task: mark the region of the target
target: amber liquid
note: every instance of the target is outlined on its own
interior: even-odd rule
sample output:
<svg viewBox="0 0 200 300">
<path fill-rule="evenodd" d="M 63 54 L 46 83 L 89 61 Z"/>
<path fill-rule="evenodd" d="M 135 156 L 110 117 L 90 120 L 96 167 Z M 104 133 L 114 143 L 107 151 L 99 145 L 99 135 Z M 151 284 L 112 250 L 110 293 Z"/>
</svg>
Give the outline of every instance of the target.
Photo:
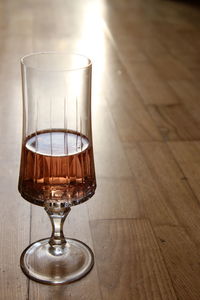
<svg viewBox="0 0 200 300">
<path fill-rule="evenodd" d="M 19 191 L 23 198 L 35 204 L 44 205 L 45 201 L 62 202 L 68 206 L 78 204 L 88 199 L 94 194 L 96 186 L 93 153 L 92 147 L 89 142 L 86 136 L 82 135 L 77 132 L 58 130 L 54 130 L 52 131 L 42 131 L 37 133 L 37 135 L 32 135 L 27 138 L 22 147 L 22 152 L 20 173 L 19 180 Z"/>
</svg>

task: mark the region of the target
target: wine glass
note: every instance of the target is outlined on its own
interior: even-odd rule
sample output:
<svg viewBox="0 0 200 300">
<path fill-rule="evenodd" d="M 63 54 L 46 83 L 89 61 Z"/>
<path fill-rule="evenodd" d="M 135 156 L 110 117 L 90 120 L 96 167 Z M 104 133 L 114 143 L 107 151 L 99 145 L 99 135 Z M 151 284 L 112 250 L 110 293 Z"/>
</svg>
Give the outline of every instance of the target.
<svg viewBox="0 0 200 300">
<path fill-rule="evenodd" d="M 92 65 L 90 60 L 83 55 L 51 52 L 29 54 L 21 59 L 23 102 L 23 132 L 20 170 L 18 187 L 22 197 L 32 203 L 44 207 L 51 221 L 53 230 L 51 237 L 40 240 L 28 246 L 22 253 L 20 263 L 23 272 L 30 278 L 41 283 L 52 284 L 61 284 L 74 281 L 86 275 L 91 269 L 94 263 L 94 257 L 90 248 L 82 242 L 71 238 L 65 238 L 63 232 L 63 224 L 71 206 L 79 204 L 87 200 L 94 195 L 96 184 L 93 152 L 91 118 L 91 79 Z"/>
</svg>

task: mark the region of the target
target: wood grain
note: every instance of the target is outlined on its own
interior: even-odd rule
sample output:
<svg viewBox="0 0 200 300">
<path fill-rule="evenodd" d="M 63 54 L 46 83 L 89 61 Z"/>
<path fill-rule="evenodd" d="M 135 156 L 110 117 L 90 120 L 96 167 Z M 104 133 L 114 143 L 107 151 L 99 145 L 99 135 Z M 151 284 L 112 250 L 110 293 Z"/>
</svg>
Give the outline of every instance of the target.
<svg viewBox="0 0 200 300">
<path fill-rule="evenodd" d="M 200 161 L 199 157 L 200 145 L 200 114 L 199 97 L 200 61 L 199 57 L 200 7 L 196 1 L 123 0 L 79 0 L 73 1 L 65 0 L 55 1 L 51 0 L 15 1 L 0 1 L 0 136 L 1 140 L 0 155 L 1 205 L 0 236 L 0 300 L 49 300 L 53 299 L 114 300 L 165 299 L 200 300 L 199 252 L 200 242 Z M 89 275 L 76 283 L 60 287 L 45 286 L 28 280 L 20 270 L 19 260 L 22 250 L 31 242 L 50 235 L 51 227 L 45 212 L 41 207 L 32 207 L 19 196 L 17 189 L 22 123 L 20 64 L 20 57 L 32 51 L 74 51 L 91 57 L 93 64 L 93 131 L 96 169 L 98 189 L 95 196 L 85 204 L 73 208 L 65 225 L 66 235 L 80 239 L 89 244 L 95 253 L 96 265 Z"/>
<path fill-rule="evenodd" d="M 21 101 L 20 71 L 19 58 L 30 49 L 30 37 L 26 41 L 20 36 L 14 36 L 17 30 L 17 26 L 12 27 L 16 19 L 12 14 L 9 3 L 2 3 L 1 0 L 0 7 L 1 14 L 0 21 L 0 33 L 1 37 L 0 54 L 0 137 L 1 141 L 0 152 L 0 184 L 1 182 L 0 191 L 1 210 L 0 229 L 0 236 L 1 240 L 0 247 L 0 299 L 14 299 L 19 300 L 24 299 L 28 299 L 28 280 L 21 271 L 20 264 L 20 256 L 24 248 L 29 244 L 30 222 L 30 204 L 22 200 L 17 190 L 21 140 Z M 24 46 L 21 45 L 24 40 Z"/>
<path fill-rule="evenodd" d="M 159 130 L 161 135 L 162 135 L 163 141 L 174 140 L 178 140 L 180 139 L 180 135 L 177 131 L 176 125 L 175 127 L 173 122 L 172 124 L 165 115 L 165 114 L 162 113 L 162 107 L 161 107 L 154 105 L 149 105 L 148 108 L 148 110 L 152 118 L 157 126 L 158 130 Z M 178 125 L 178 130 L 179 128 L 179 123 Z M 185 131 L 183 133 L 185 136 Z"/>
<path fill-rule="evenodd" d="M 103 85 L 105 91 L 104 96 L 107 101 L 110 110 L 114 121 L 121 139 L 125 140 L 129 139 L 130 142 L 134 141 L 145 140 L 161 140 L 160 134 L 143 103 L 141 97 L 132 83 L 130 77 L 126 68 L 125 62 L 116 50 L 116 46 L 111 39 L 111 41 L 106 39 L 106 45 L 107 43 L 106 52 L 110 63 L 106 67 L 107 71 L 102 81 Z M 106 28 L 106 33 L 109 37 L 109 33 Z"/>
<path fill-rule="evenodd" d="M 161 194 L 164 196 L 166 206 L 172 211 L 179 223 L 181 225 L 185 227 L 189 233 L 190 236 L 196 243 L 199 247 L 200 237 L 200 216 L 199 211 L 200 209 L 199 204 L 190 187 L 185 180 L 184 175 L 180 168 L 177 164 L 167 147 L 161 143 L 155 143 L 142 143 L 140 146 L 140 150 L 143 154 L 147 165 L 150 170 L 153 180 Z M 132 168 L 132 169 L 134 173 L 134 168 Z"/>
<path fill-rule="evenodd" d="M 189 80 L 193 78 L 193 76 L 192 72 L 179 61 L 172 56 L 168 54 L 167 54 L 157 57 L 154 57 L 153 62 L 154 65 L 157 69 L 159 73 L 164 79 L 165 80 Z"/>
<path fill-rule="evenodd" d="M 183 173 L 184 173 L 185 179 L 188 182 L 199 201 L 200 201 L 200 184 L 199 186 L 200 178 L 200 160 L 199 156 L 200 152 L 200 146 L 199 142 L 170 142 L 169 145 L 170 148 Z"/>
<path fill-rule="evenodd" d="M 112 116 L 109 110 L 104 107 L 103 108 L 99 107 L 96 114 L 94 112 L 94 117 L 96 121 L 93 127 L 94 136 L 94 140 L 95 148 L 94 146 L 95 155 L 95 159 L 97 174 L 98 176 L 111 178 L 110 177 L 120 178 L 129 177 L 131 173 L 125 155 L 118 135 L 116 131 L 115 124 L 113 121 Z"/>
<path fill-rule="evenodd" d="M 144 209 L 141 202 L 137 196 L 135 185 L 133 182 L 133 179 L 128 178 L 120 178 L 122 179 L 117 178 L 113 179 L 109 178 L 99 178 L 98 183 L 98 189 L 96 194 L 87 204 L 89 212 L 89 220 L 109 219 L 113 219 L 118 218 L 116 219 L 129 218 L 141 218 L 143 215 L 143 211 Z"/>
<path fill-rule="evenodd" d="M 199 106 L 200 94 L 200 90 L 198 82 L 194 80 L 176 80 L 178 81 L 172 80 L 174 81 L 170 81 L 170 86 L 172 87 L 184 106 L 190 114 L 198 126 L 199 126 L 199 116 L 200 110 Z"/>
<path fill-rule="evenodd" d="M 153 106 L 149 107 L 149 111 L 152 117 L 156 123 L 161 132 L 163 136 L 165 141 L 170 140 L 198 140 L 200 137 L 199 125 L 186 108 L 182 104 L 174 105 Z"/>
<path fill-rule="evenodd" d="M 19 262 L 21 253 L 28 244 L 29 242 L 30 220 L 30 204 L 24 203 L 18 194 L 16 188 L 18 176 L 18 164 L 14 153 L 12 153 L 14 158 L 9 160 L 2 156 L 0 160 L 1 167 L 0 172 L 1 190 L 0 194 L 1 200 L 1 209 L 0 232 L 1 239 L 0 254 L 0 291 L 1 289 L 0 299 L 26 299 L 28 295 L 27 289 L 28 285 L 28 281 L 24 276 L 21 271 Z M 9 145 L 9 146 L 11 150 L 11 145 Z"/>
<path fill-rule="evenodd" d="M 145 104 L 165 105 L 176 104 L 179 102 L 178 99 L 171 88 L 170 87 L 160 76 L 159 72 L 156 70 L 154 66 L 147 62 L 141 62 L 139 63 L 133 63 L 130 67 L 130 63 L 127 67 L 129 71 L 129 74 L 136 88 L 140 94 Z"/>
<path fill-rule="evenodd" d="M 166 225 L 162 226 L 157 226 L 154 228 L 161 251 L 163 255 L 173 283 L 174 288 L 179 299 L 183 300 L 188 299 L 197 299 L 200 297 L 199 284 L 200 269 L 199 268 L 200 259 L 199 258 L 199 251 L 196 247 L 194 243 L 186 232 L 185 228 L 177 226 L 171 226 Z"/>
<path fill-rule="evenodd" d="M 198 269 L 199 261 L 198 254 L 200 243 L 199 244 L 200 229 L 199 225 L 200 219 L 200 211 L 199 202 L 185 179 L 185 176 L 169 150 L 164 143 L 142 143 L 138 146 L 127 149 L 127 153 L 137 188 L 139 199 L 142 201 L 145 208 L 146 215 L 151 221 L 169 272 L 171 276 L 178 298 L 185 299 L 187 294 L 189 299 L 198 299 L 199 295 L 198 284 L 199 286 L 199 267 Z M 183 260 L 189 254 L 194 259 L 192 263 L 189 259 Z M 183 243 L 182 246 L 178 243 Z M 174 251 L 173 256 L 171 251 Z"/>
<path fill-rule="evenodd" d="M 177 299 L 172 286 L 170 278 L 166 270 L 164 262 L 154 236 L 150 223 L 146 220 L 141 219 L 139 220 L 112 220 L 92 221 L 91 226 L 95 249 L 98 272 L 103 299 L 122 299 L 126 300 L 133 299 Z"/>
</svg>

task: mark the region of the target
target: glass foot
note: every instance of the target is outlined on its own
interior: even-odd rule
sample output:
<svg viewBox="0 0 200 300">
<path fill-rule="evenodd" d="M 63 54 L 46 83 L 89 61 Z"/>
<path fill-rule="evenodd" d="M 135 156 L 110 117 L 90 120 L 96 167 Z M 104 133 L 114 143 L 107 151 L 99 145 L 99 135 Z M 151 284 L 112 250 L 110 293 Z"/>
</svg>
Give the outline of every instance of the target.
<svg viewBox="0 0 200 300">
<path fill-rule="evenodd" d="M 65 246 L 50 246 L 49 239 L 43 239 L 36 242 L 27 247 L 23 252 L 21 256 L 20 263 L 21 267 L 23 271 L 29 278 L 38 282 L 47 284 L 56 285 L 73 282 L 81 278 L 87 274 L 92 268 L 94 263 L 94 258 L 92 250 L 88 246 L 82 242 L 74 239 L 67 238 Z"/>
</svg>

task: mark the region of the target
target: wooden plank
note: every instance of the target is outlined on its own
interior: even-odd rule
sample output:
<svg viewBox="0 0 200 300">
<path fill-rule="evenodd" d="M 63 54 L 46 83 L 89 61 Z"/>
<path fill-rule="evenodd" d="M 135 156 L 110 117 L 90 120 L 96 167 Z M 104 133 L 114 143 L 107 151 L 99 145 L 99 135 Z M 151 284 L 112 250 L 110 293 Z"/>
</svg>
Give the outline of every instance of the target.
<svg viewBox="0 0 200 300">
<path fill-rule="evenodd" d="M 98 284 L 98 278 L 96 269 L 95 265 L 90 273 L 79 281 L 69 284 L 71 285 L 55 286 L 49 286 L 36 283 L 37 282 L 30 281 L 29 299 L 51 299 L 52 297 L 56 299 L 73 299 L 77 300 L 81 299 L 86 300 L 101 299 L 101 296 Z M 76 207 L 73 207 L 66 221 L 65 228 L 66 236 L 78 239 L 84 242 L 93 248 L 89 225 L 88 220 L 88 216 L 86 204 L 83 204 Z M 31 240 L 32 242 L 37 240 L 43 238 L 50 236 L 51 229 L 51 225 L 47 215 L 43 208 L 35 206 L 33 206 L 32 217 L 32 223 Z"/>
<path fill-rule="evenodd" d="M 111 114 L 108 109 L 104 106 L 105 107 L 99 107 L 97 111 L 93 113 L 95 121 L 93 124 L 94 149 L 95 151 L 95 160 L 97 176 L 106 177 L 110 178 L 111 177 L 120 178 L 129 177 L 131 174 L 120 140 L 117 134 L 114 122 L 113 122 Z"/>
<path fill-rule="evenodd" d="M 126 29 L 126 34 L 124 34 L 124 29 L 121 25 L 120 27 L 117 21 L 116 17 L 116 13 L 112 14 L 112 19 L 110 19 L 110 18 L 105 21 L 107 21 L 104 25 L 104 30 L 105 28 L 106 32 L 110 39 L 117 49 L 118 54 L 122 57 L 124 62 L 125 61 L 130 60 L 130 61 L 135 62 L 145 61 L 147 60 L 147 56 L 145 55 L 144 50 L 141 46 L 140 48 L 139 45 L 140 45 L 138 41 L 139 39 L 133 35 L 131 40 L 129 34 L 129 27 L 127 31 Z M 134 39 L 137 39 L 135 43 Z"/>
<path fill-rule="evenodd" d="M 157 14 L 151 15 L 153 9 L 147 5 L 148 9 L 144 12 L 140 2 L 138 5 L 142 9 L 138 11 L 135 6 L 131 6 L 129 0 L 126 7 L 118 2 L 116 3 L 111 2 L 110 6 L 115 10 L 112 15 L 112 19 L 108 18 L 108 24 L 120 54 L 132 79 L 144 102 L 148 104 L 173 104 L 179 102 L 175 94 L 164 80 L 167 79 L 182 78 L 192 78 L 191 72 L 184 67 L 181 63 L 172 57 L 162 41 L 166 36 L 165 34 L 160 34 L 163 30 L 167 31 L 167 34 L 173 34 L 178 24 L 179 28 L 184 27 L 189 25 L 186 19 L 181 18 L 177 12 L 178 6 L 174 12 L 176 19 L 176 23 L 170 23 L 158 22 L 159 18 Z M 126 18 L 123 19 L 120 25 L 116 22 L 122 10 L 126 14 Z M 154 39 L 154 45 L 149 47 L 150 49 L 149 54 L 145 45 L 146 39 L 150 39 L 150 46 Z M 144 57 L 138 58 L 137 52 L 141 52 Z M 165 14 L 161 6 L 159 9 L 162 15 Z M 142 30 L 145 23 L 145 34 Z M 128 9 L 129 4 L 133 10 Z M 168 19 L 168 15 L 166 13 L 166 19 Z M 134 12 L 137 16 L 133 17 Z M 151 17 L 149 20 L 149 14 Z M 138 32 L 140 33 L 138 38 Z M 132 50 L 132 56 L 130 54 Z M 154 64 L 156 67 L 154 70 Z"/>
<path fill-rule="evenodd" d="M 193 118 L 196 123 L 199 127 L 200 121 L 199 122 L 200 107 L 199 109 L 200 93 L 199 83 L 198 81 L 190 80 L 174 80 L 169 82 L 170 85 L 173 89 L 177 95 L 184 106 Z"/>
<path fill-rule="evenodd" d="M 178 299 L 183 300 L 187 299 L 196 300 L 200 298 L 200 292 L 199 285 L 200 283 L 199 252 L 196 248 L 194 243 L 191 241 L 190 236 L 187 235 L 184 228 L 174 226 L 163 225 L 165 226 L 156 226 L 154 229 L 161 251 L 163 255 L 173 283 L 174 288 L 178 297 Z"/>
<path fill-rule="evenodd" d="M 167 23 L 163 23 L 159 28 L 157 33 L 161 41 L 168 50 L 169 53 L 176 56 L 189 55 L 194 55 L 198 53 L 198 49 L 196 49 L 194 44 L 184 38 L 184 32 L 188 30 L 191 34 L 193 32 L 192 23 L 190 29 L 188 25 L 186 27 L 181 25 L 179 25 L 178 31 L 175 24 L 169 26 L 169 24 Z"/>
<path fill-rule="evenodd" d="M 120 136 L 120 139 L 123 141 L 128 139 L 131 143 L 133 141 L 158 140 L 162 140 L 159 132 L 142 102 L 141 98 L 131 82 L 127 72 L 121 62 L 120 62 L 116 52 L 115 52 L 113 48 L 111 52 L 112 56 L 112 68 L 108 67 L 108 71 L 104 81 L 108 83 L 104 85 L 106 99 Z"/>
<path fill-rule="evenodd" d="M 139 63 L 133 63 L 126 66 L 130 76 L 137 90 L 141 96 L 145 104 L 151 105 L 155 104 L 156 105 L 168 105 L 175 104 L 179 103 L 179 101 L 172 89 L 169 86 L 160 76 L 160 75 L 156 69 L 151 63 L 147 62 L 141 62 Z"/>
<path fill-rule="evenodd" d="M 155 36 L 155 25 L 145 17 L 145 12 L 146 8 L 145 5 L 138 1 L 133 4 L 129 1 L 127 1 L 127 5 L 119 1 L 110 1 L 108 5 L 109 9 L 109 14 L 105 15 L 105 19 L 114 37 L 117 41 L 118 37 L 127 34 L 129 41 L 131 38 L 130 34 L 132 33 L 132 37 L 140 38 L 153 37 Z M 118 21 L 122 14 L 127 16 L 121 21 L 121 27 Z M 148 8 L 151 9 L 150 5 Z M 137 44 L 136 47 L 137 50 Z"/>
<path fill-rule="evenodd" d="M 141 109 L 135 109 L 134 104 L 135 99 L 133 95 L 132 96 L 123 100 L 123 103 L 121 103 L 121 99 L 114 105 L 110 108 L 121 142 L 130 142 L 128 143 L 139 141 L 158 141 L 162 140 L 161 134 L 160 134 L 158 129 L 153 121 L 151 116 L 145 108 Z"/>
<path fill-rule="evenodd" d="M 126 300 L 133 299 L 177 299 L 170 279 L 150 224 L 147 220 L 114 220 L 92 221 L 91 226 L 92 234 L 94 242 L 98 272 L 103 299 L 122 299 Z"/>
<path fill-rule="evenodd" d="M 160 132 L 161 136 L 162 134 L 163 141 L 173 140 L 177 140 L 181 138 L 180 137 L 177 131 L 175 125 L 170 122 L 169 122 L 168 118 L 165 118 L 165 115 L 162 114 L 162 112 L 160 112 L 160 107 L 155 105 L 149 105 L 148 108 L 148 110 L 151 116 Z"/>
<path fill-rule="evenodd" d="M 157 57 L 159 57 L 168 54 L 168 52 L 166 48 L 156 36 L 151 37 L 153 36 L 143 38 L 139 37 L 134 37 L 134 36 L 130 38 L 131 31 L 128 36 L 126 35 L 127 40 L 126 43 L 122 44 L 122 47 L 128 45 L 135 45 L 142 51 L 143 51 L 147 58 L 153 59 L 153 60 Z M 127 58 L 130 59 L 130 56 Z"/>
<path fill-rule="evenodd" d="M 182 32 L 194 31 L 194 9 L 191 9 L 190 13 L 184 11 L 184 8 L 180 5 L 174 2 L 170 2 L 160 3 L 158 0 L 153 6 L 151 2 L 145 4 L 140 1 L 127 1 L 123 4 L 118 1 L 109 1 L 110 11 L 106 19 L 120 50 L 122 53 L 127 46 L 133 42 L 135 45 L 133 49 L 140 49 L 142 54 L 146 53 L 147 55 L 155 58 L 157 54 L 164 53 L 172 51 L 173 54 L 176 53 L 182 54 L 184 50 L 186 51 L 189 49 L 193 54 L 195 50 L 194 43 L 187 43 L 187 39 L 183 39 L 181 36 Z M 149 50 L 146 52 L 144 42 L 140 48 L 140 42 L 147 40 L 147 44 L 150 44 L 148 40 L 152 38 L 156 40 L 160 45 L 156 48 L 160 50 L 154 54 L 151 50 L 152 48 L 148 46 Z M 123 18 L 119 24 L 118 20 L 122 12 L 127 18 Z M 120 37 L 124 35 L 124 42 L 120 43 Z M 134 41 L 135 37 L 141 41 Z M 180 36 L 178 40 L 177 36 L 177 31 Z M 188 20 L 189 16 L 191 20 Z"/>
<path fill-rule="evenodd" d="M 174 211 L 166 200 L 166 196 L 160 188 L 159 183 L 153 176 L 152 171 L 147 162 L 138 145 L 137 144 L 133 145 L 133 144 L 127 147 L 126 146 L 126 151 L 130 166 L 133 176 L 133 180 L 139 200 L 139 202 L 142 202 L 144 208 L 145 214 L 151 221 L 153 225 L 160 225 L 169 224 L 172 226 L 179 225 Z M 149 143 L 146 143 L 146 147 L 148 148 Z"/>
<path fill-rule="evenodd" d="M 13 152 L 10 151 L 10 159 L 8 159 L 6 154 L 1 153 L 1 157 L 0 162 L 1 166 L 0 170 L 1 192 L 0 190 L 1 206 L 0 235 L 1 236 L 0 259 L 0 299 L 17 299 L 15 300 L 27 299 L 28 289 L 28 282 L 26 277 L 22 273 L 20 267 L 20 255 L 28 243 L 29 239 L 30 223 L 30 211 L 29 204 L 19 196 L 16 185 L 18 180 L 18 169 L 19 165 L 16 159 L 13 146 Z M 6 148 L 12 150 L 12 145 L 7 143 Z"/>
<path fill-rule="evenodd" d="M 197 198 L 198 198 L 200 202 L 200 147 L 200 143 L 198 142 L 171 142 L 168 144 L 175 158 L 183 172 L 185 180 L 188 181 Z"/>
<path fill-rule="evenodd" d="M 9 0 L 7 3 L 1 3 L 0 6 L 1 15 L 0 20 L 0 33 L 1 37 L 0 54 L 0 137 L 1 141 L 0 154 L 0 178 L 1 186 L 0 190 L 1 206 L 0 235 L 1 240 L 0 255 L 0 299 L 14 299 L 19 300 L 24 299 L 28 299 L 28 281 L 22 272 L 20 266 L 20 255 L 29 242 L 30 224 L 30 204 L 23 200 L 18 192 L 17 187 L 18 180 L 21 144 L 21 114 L 22 110 L 21 103 L 20 61 L 19 58 L 31 48 L 30 42 L 30 38 L 23 37 L 19 34 L 21 27 L 20 21 L 12 10 L 13 7 Z M 27 22 L 27 28 L 30 26 Z"/>
<path fill-rule="evenodd" d="M 121 139 L 122 141 L 127 138 L 131 141 L 143 140 L 161 140 L 161 137 L 157 128 L 156 127 L 143 103 L 142 99 L 133 85 L 130 79 L 130 77 L 126 69 L 126 65 L 124 60 L 120 56 L 112 41 L 106 40 L 107 47 L 106 48 L 107 59 L 110 63 L 105 65 L 106 70 L 105 75 L 102 81 L 104 91 L 104 97 L 106 98 L 109 108 L 114 120 Z"/>
<path fill-rule="evenodd" d="M 185 66 L 193 73 L 194 70 L 195 72 L 195 70 L 200 68 L 200 58 L 198 54 L 199 53 L 196 53 L 192 55 L 188 54 L 180 55 L 174 55 L 175 59 L 179 61 Z"/>
<path fill-rule="evenodd" d="M 158 240 L 177 295 L 179 299 L 186 299 L 188 294 L 188 299 L 199 299 L 200 285 L 197 254 L 199 250 L 200 242 L 200 211 L 199 204 L 190 187 L 185 180 L 185 176 L 164 143 L 154 143 L 140 143 L 140 147 L 136 146 L 127 148 L 127 153 L 137 190 L 137 194 L 139 198 L 143 203 L 145 210 L 145 214 L 150 220 L 153 226 L 155 234 Z M 167 245 L 165 248 L 165 240 Z M 174 141 L 172 144 L 176 144 Z"/>
<path fill-rule="evenodd" d="M 156 123 L 162 134 L 165 140 L 200 140 L 200 134 L 199 125 L 187 109 L 181 104 L 174 105 L 154 106 L 149 106 L 148 109 L 152 117 Z"/>
<path fill-rule="evenodd" d="M 98 178 L 97 189 L 96 195 L 89 201 L 87 203 L 88 208 L 89 212 L 89 219 L 92 220 L 104 219 L 127 218 L 141 218 L 144 214 L 142 205 L 137 196 L 133 178 Z"/>
<path fill-rule="evenodd" d="M 179 61 L 172 56 L 168 54 L 165 54 L 165 55 L 154 57 L 153 62 L 153 64 L 156 68 L 164 80 L 189 80 L 193 78 L 193 75 L 191 71 Z"/>
<path fill-rule="evenodd" d="M 144 159 L 150 171 L 151 177 L 157 189 L 163 197 L 165 204 L 173 214 L 180 225 L 186 228 L 191 238 L 196 244 L 196 245 L 200 246 L 200 211 L 199 204 L 196 198 L 188 185 L 185 181 L 183 172 L 182 172 L 168 149 L 165 144 L 154 142 L 156 143 L 140 143 L 140 150 L 144 154 Z M 133 164 L 133 155 L 131 150 L 128 153 L 130 165 L 133 173 L 136 172 L 135 161 Z M 154 218 L 151 218 L 152 223 Z"/>
</svg>

